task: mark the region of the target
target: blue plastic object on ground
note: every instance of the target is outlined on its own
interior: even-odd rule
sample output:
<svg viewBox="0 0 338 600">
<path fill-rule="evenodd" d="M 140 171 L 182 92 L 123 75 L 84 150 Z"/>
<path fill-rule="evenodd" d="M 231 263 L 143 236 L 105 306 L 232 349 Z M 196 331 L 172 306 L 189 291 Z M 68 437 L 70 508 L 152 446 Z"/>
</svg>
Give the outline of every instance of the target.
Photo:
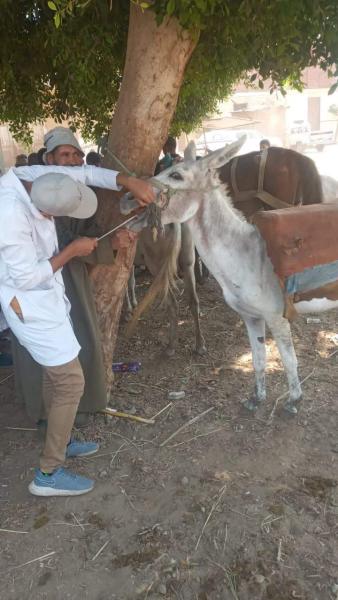
<svg viewBox="0 0 338 600">
<path fill-rule="evenodd" d="M 112 364 L 112 368 L 113 372 L 131 372 L 135 373 L 139 371 L 141 367 L 141 362 L 136 361 L 132 361 L 130 362 L 117 362 Z"/>
</svg>

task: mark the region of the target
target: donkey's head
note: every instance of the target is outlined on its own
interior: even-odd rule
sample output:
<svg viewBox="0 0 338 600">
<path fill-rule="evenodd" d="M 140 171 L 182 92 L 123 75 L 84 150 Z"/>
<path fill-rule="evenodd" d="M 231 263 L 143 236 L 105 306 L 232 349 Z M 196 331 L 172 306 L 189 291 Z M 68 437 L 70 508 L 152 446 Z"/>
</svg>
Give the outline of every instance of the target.
<svg viewBox="0 0 338 600">
<path fill-rule="evenodd" d="M 166 193 L 159 193 L 157 201 L 162 208 L 162 223 L 182 223 L 192 218 L 195 214 L 204 198 L 206 198 L 213 188 L 218 187 L 220 184 L 218 169 L 228 162 L 233 156 L 237 154 L 245 140 L 245 136 L 242 136 L 239 140 L 199 160 L 196 160 L 196 151 L 194 142 L 190 142 L 184 154 L 184 161 L 177 163 L 154 178 L 154 182 L 157 182 L 169 191 Z"/>
<path fill-rule="evenodd" d="M 199 160 L 196 160 L 196 151 L 194 142 L 190 142 L 185 151 L 183 161 L 172 166 L 150 180 L 153 184 L 157 196 L 156 203 L 161 215 L 161 220 L 163 225 L 171 223 L 182 223 L 190 219 L 194 216 L 203 200 L 208 198 L 214 188 L 220 186 L 219 174 L 218 169 L 230 161 L 233 156 L 237 154 L 245 140 L 246 136 L 244 134 L 239 140 L 218 150 Z M 120 200 L 120 210 L 122 214 L 127 215 L 139 205 L 129 192 Z M 127 227 L 135 231 L 139 231 L 150 224 L 149 211 L 145 211 L 134 223 Z"/>
</svg>

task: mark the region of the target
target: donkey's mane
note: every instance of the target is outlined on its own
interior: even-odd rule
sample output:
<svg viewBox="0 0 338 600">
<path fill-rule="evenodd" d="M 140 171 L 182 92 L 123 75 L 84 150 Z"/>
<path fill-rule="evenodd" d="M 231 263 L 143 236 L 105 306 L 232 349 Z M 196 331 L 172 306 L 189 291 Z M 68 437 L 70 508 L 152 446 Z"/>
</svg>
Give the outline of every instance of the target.
<svg viewBox="0 0 338 600">
<path fill-rule="evenodd" d="M 216 195 L 215 210 L 212 212 L 216 213 L 217 208 L 217 216 L 221 218 L 222 222 L 227 218 L 226 225 L 229 226 L 229 219 L 226 214 L 230 211 L 235 219 L 235 225 L 239 227 L 243 233 L 246 229 L 248 232 L 254 228 L 246 219 L 243 213 L 237 209 L 230 194 L 229 185 L 221 181 L 219 173 L 217 175 L 217 179 L 220 185 L 215 188 L 210 190 L 209 195 Z M 210 200 L 212 202 L 211 197 Z"/>
</svg>

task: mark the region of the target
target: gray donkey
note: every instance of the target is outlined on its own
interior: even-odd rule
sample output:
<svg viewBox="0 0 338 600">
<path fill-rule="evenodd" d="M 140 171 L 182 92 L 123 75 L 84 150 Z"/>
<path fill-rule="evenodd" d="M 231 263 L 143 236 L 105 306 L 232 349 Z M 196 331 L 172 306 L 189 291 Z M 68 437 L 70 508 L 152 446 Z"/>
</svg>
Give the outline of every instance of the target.
<svg viewBox="0 0 338 600">
<path fill-rule="evenodd" d="M 157 203 L 162 209 L 162 224 L 170 223 L 185 224 L 189 230 L 201 258 L 220 285 L 226 302 L 240 315 L 246 326 L 252 351 L 255 376 L 255 388 L 251 398 L 244 403 L 248 409 L 253 410 L 266 398 L 265 375 L 266 356 L 265 343 L 265 326 L 268 326 L 277 344 L 287 377 L 289 388 L 289 398 L 285 406 L 286 410 L 293 414 L 297 413 L 296 403 L 301 399 L 301 387 L 297 371 L 297 360 L 294 349 L 289 322 L 283 317 L 284 301 L 282 290 L 267 253 L 265 243 L 256 228 L 245 220 L 242 214 L 235 209 L 225 187 L 220 181 L 217 169 L 228 162 L 240 149 L 244 138 L 240 138 L 237 142 L 206 157 L 196 163 L 192 160 L 175 165 L 155 178 L 156 184 L 161 183 L 168 191 L 167 201 L 163 203 L 163 196 L 158 196 Z M 338 301 L 322 299 L 297 303 L 297 311 L 305 313 L 338 307 Z"/>
</svg>

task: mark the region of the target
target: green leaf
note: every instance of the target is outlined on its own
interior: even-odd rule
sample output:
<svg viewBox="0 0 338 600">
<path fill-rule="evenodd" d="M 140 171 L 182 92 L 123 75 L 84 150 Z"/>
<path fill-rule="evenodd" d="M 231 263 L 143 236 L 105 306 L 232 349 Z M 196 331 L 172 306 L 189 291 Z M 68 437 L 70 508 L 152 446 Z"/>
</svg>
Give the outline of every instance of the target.
<svg viewBox="0 0 338 600">
<path fill-rule="evenodd" d="M 338 86 L 338 80 L 336 83 L 331 86 L 328 92 L 328 95 L 331 95 L 337 90 Z"/>
<path fill-rule="evenodd" d="M 50 10 L 55 11 L 57 11 L 57 8 L 55 4 L 52 0 L 49 0 L 48 3 L 48 8 L 49 6 Z"/>
<path fill-rule="evenodd" d="M 175 0 L 169 0 L 166 11 L 169 16 L 170 16 L 174 13 L 175 9 L 175 4 L 176 4 Z"/>
<path fill-rule="evenodd" d="M 59 28 L 61 23 L 61 17 L 59 13 L 56 13 L 54 16 L 54 23 L 56 28 Z"/>
</svg>

